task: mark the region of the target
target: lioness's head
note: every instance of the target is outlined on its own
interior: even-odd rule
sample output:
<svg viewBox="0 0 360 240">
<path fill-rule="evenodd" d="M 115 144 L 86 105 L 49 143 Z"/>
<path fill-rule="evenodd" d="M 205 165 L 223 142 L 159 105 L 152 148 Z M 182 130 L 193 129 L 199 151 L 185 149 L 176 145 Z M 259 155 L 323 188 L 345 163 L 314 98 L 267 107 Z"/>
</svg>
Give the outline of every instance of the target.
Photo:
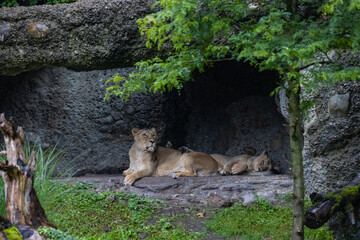
<svg viewBox="0 0 360 240">
<path fill-rule="evenodd" d="M 135 128 L 131 130 L 134 137 L 134 140 L 138 148 L 142 149 L 142 150 L 150 152 L 154 152 L 156 148 L 156 142 L 158 139 L 158 137 L 155 128 L 149 129 L 141 129 Z"/>
<path fill-rule="evenodd" d="M 257 171 L 264 171 L 271 170 L 272 168 L 272 164 L 271 160 L 266 151 L 265 150 L 262 154 L 257 157 L 256 158 L 254 161 L 254 170 Z"/>
</svg>

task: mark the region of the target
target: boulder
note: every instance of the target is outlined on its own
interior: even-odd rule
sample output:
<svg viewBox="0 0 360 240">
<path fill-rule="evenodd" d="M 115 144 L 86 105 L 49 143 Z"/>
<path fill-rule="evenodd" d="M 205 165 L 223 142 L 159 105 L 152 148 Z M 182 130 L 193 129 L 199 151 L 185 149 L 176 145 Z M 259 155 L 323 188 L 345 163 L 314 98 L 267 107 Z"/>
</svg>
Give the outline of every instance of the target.
<svg viewBox="0 0 360 240">
<path fill-rule="evenodd" d="M 136 20 L 152 12 L 151 7 L 155 0 L 103 0 L 99 1 L 81 0 L 77 2 L 68 4 L 46 5 L 27 7 L 0 8 L 0 75 L 13 75 L 47 66 L 60 66 L 75 70 L 109 69 L 110 68 L 132 66 L 134 62 L 148 58 L 152 51 L 144 47 L 146 38 L 140 36 Z"/>
<path fill-rule="evenodd" d="M 304 170 L 306 190 L 309 194 L 313 192 L 328 193 L 333 189 L 340 188 L 352 180 L 360 170 L 360 85 L 356 82 L 345 82 L 336 84 L 331 89 L 325 88 L 320 89 L 318 93 L 306 96 L 315 99 L 316 103 L 308 112 L 304 126 L 304 147 L 303 151 L 304 161 Z"/>
</svg>

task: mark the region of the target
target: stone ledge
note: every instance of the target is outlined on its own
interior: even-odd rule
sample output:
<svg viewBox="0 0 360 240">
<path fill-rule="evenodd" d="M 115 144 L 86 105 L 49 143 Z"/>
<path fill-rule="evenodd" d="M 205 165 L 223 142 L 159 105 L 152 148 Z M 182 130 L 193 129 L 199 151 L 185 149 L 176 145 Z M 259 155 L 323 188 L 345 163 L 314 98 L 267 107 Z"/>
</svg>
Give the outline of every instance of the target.
<svg viewBox="0 0 360 240">
<path fill-rule="evenodd" d="M 278 197 L 292 191 L 292 175 L 272 175 L 265 173 L 259 174 L 254 172 L 254 174 L 230 176 L 196 177 L 184 177 L 177 179 L 173 179 L 169 177 L 145 177 L 135 182 L 133 186 L 124 186 L 123 182 L 124 178 L 122 175 L 102 175 L 94 174 L 71 178 L 67 182 L 72 183 L 79 182 L 93 185 L 97 187 L 95 191 L 100 192 L 107 190 L 118 192 L 123 191 L 128 193 L 135 192 L 140 196 L 172 202 L 180 203 L 182 205 L 203 204 L 207 204 L 218 207 L 227 206 L 235 202 L 241 201 L 245 204 L 248 204 L 255 200 L 257 196 L 268 199 L 271 202 L 280 202 Z"/>
</svg>

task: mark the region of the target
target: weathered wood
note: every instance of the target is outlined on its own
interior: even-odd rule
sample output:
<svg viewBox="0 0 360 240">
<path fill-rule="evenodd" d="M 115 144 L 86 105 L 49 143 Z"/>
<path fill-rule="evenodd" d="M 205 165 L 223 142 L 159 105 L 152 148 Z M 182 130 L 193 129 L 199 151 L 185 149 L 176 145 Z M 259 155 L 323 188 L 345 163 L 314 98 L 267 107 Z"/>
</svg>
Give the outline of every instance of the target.
<svg viewBox="0 0 360 240">
<path fill-rule="evenodd" d="M 7 75 L 12 76 L 23 72 L 48 66 L 66 67 L 73 70 L 85 70 L 108 69 L 118 67 L 132 67 L 135 62 L 155 56 L 155 51 L 145 47 L 146 37 L 140 35 L 136 20 L 154 11 L 151 7 L 155 0 L 103 0 L 99 1 L 87 0 L 82 0 L 77 2 L 68 4 L 45 5 L 25 7 L 0 8 L 0 75 Z"/>
<path fill-rule="evenodd" d="M 360 174 L 356 178 L 345 187 L 339 190 L 334 191 L 330 193 L 325 196 L 321 196 L 320 194 L 314 193 L 310 196 L 312 201 L 314 205 L 310 207 L 306 210 L 305 217 L 305 225 L 309 228 L 315 229 L 320 227 L 326 223 L 335 213 L 339 211 L 343 211 L 348 214 L 352 224 L 355 224 L 355 219 L 353 211 L 355 206 L 359 204 L 360 198 Z"/>
<path fill-rule="evenodd" d="M 3 135 L 5 140 L 7 157 L 6 162 L 0 162 L 0 172 L 3 178 L 4 183 L 6 210 L 6 215 L 10 222 L 15 225 L 19 225 L 29 226 L 35 229 L 41 226 L 54 227 L 54 225 L 49 222 L 40 203 L 33 185 L 36 160 L 34 151 L 26 162 L 24 150 L 23 149 L 24 133 L 21 127 L 16 127 L 12 119 L 10 119 L 10 122 L 6 120 L 4 114 L 0 114 L 0 131 Z"/>
</svg>

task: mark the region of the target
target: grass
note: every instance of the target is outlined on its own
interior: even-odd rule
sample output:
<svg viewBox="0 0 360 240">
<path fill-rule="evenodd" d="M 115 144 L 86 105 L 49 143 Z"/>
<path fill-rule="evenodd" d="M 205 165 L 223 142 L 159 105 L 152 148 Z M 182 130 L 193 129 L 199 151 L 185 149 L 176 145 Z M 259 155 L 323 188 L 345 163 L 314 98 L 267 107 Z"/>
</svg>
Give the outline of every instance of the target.
<svg viewBox="0 0 360 240">
<path fill-rule="evenodd" d="M 231 207 L 226 209 L 219 210 L 207 224 L 207 228 L 219 236 L 226 238 L 240 237 L 245 240 L 249 239 L 253 240 L 272 239 L 276 240 L 283 239 L 291 239 L 292 217 L 292 210 L 290 204 L 288 203 L 283 206 L 275 206 L 269 203 L 264 199 L 257 198 L 253 204 L 249 206 L 245 206 L 240 203 L 238 203 Z M 327 240 L 333 239 L 332 232 L 323 227 L 315 230 L 305 227 L 305 239 L 318 239 Z M 289 199 L 286 195 L 282 200 Z M 306 205 L 310 205 L 309 200 Z"/>
<path fill-rule="evenodd" d="M 101 239 L 137 239 L 144 235 L 148 239 L 196 239 L 204 235 L 202 233 L 192 232 L 187 232 L 179 225 L 173 222 L 175 217 L 165 217 L 158 214 L 163 206 L 161 201 L 139 197 L 133 194 L 118 193 L 112 192 L 94 193 L 91 186 L 79 183 L 74 186 L 58 183 L 59 187 L 52 195 L 52 203 L 45 206 L 49 220 L 53 223 L 60 229 L 67 230 L 71 235 L 76 237 L 90 240 Z"/>
<path fill-rule="evenodd" d="M 5 202 L 5 198 L 4 185 L 2 177 L 0 177 L 0 214 L 1 216 L 5 216 L 6 215 L 5 212 L 6 205 Z M 0 155 L 0 160 L 1 162 L 5 162 L 6 160 L 6 156 L 2 155 L 1 157 Z M 5 148 L 0 145 L 0 151 L 3 151 L 4 149 Z"/>
<path fill-rule="evenodd" d="M 27 161 L 34 150 L 36 158 L 36 167 L 34 177 L 34 187 L 39 198 L 43 205 L 48 199 L 48 194 L 54 190 L 53 188 L 56 187 L 50 180 L 66 176 L 70 177 L 72 175 L 68 173 L 72 170 L 68 167 L 70 163 L 60 170 L 55 174 L 56 167 L 58 166 L 58 162 L 65 156 L 65 152 L 57 147 L 51 147 L 43 150 L 40 145 L 36 145 L 30 146 L 29 143 L 25 142 L 24 147 L 25 157 Z M 0 178 L 0 199 L 5 199 L 4 192 L 4 186 L 2 178 Z M 5 215 L 5 200 L 0 201 L 0 215 Z M 6 156 L 0 156 L 0 161 L 6 162 Z M 3 146 L 0 150 L 5 149 Z"/>
</svg>

